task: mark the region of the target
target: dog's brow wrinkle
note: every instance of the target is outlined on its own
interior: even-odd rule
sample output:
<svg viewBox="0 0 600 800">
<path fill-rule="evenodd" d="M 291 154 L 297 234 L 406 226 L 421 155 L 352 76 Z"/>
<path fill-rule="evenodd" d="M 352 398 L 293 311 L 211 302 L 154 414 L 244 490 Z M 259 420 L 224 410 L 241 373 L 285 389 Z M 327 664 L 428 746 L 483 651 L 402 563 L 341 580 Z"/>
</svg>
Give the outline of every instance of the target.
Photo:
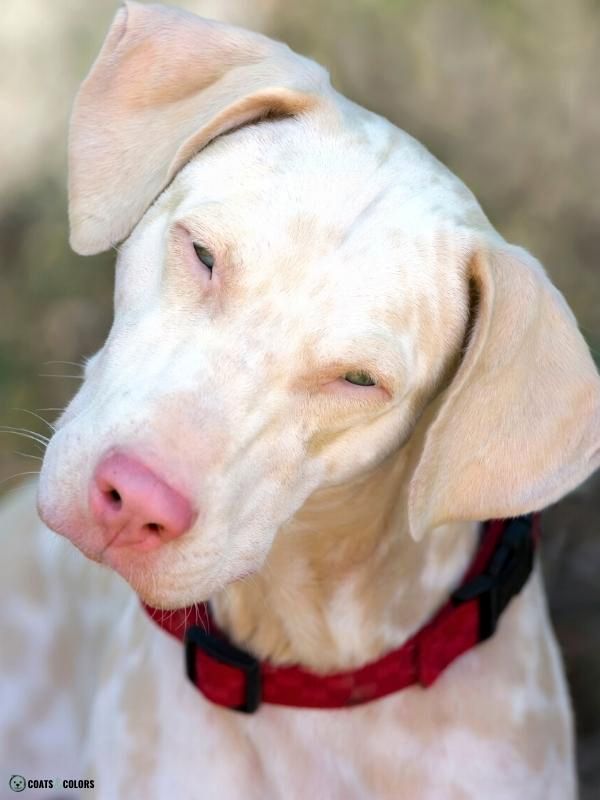
<svg viewBox="0 0 600 800">
<path fill-rule="evenodd" d="M 389 187 L 384 185 L 358 212 L 352 222 L 348 225 L 346 230 L 339 243 L 341 245 L 351 238 L 357 228 L 360 228 L 361 224 L 373 213 L 383 198 L 387 195 Z"/>
</svg>

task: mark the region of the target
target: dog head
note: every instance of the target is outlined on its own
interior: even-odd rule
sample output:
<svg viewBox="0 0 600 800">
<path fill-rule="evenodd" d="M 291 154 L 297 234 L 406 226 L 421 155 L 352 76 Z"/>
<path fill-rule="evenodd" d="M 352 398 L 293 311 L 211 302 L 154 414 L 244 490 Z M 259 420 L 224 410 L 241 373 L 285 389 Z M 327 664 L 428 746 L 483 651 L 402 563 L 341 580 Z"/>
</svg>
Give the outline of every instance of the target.
<svg viewBox="0 0 600 800">
<path fill-rule="evenodd" d="M 548 505 L 582 481 L 600 462 L 600 381 L 573 316 L 535 259 L 496 235 L 471 193 L 410 136 L 334 92 L 323 69 L 263 36 L 165 8 L 128 2 L 117 14 L 104 45 L 75 102 L 70 135 L 70 213 L 72 246 L 83 255 L 118 246 L 114 324 L 103 349 L 88 361 L 84 384 L 63 415 L 45 456 L 39 491 L 39 511 L 49 526 L 71 538 L 87 555 L 115 567 L 147 601 L 165 608 L 189 604 L 261 566 L 278 531 L 317 489 L 349 481 L 409 445 L 416 451 L 405 507 L 413 537 L 444 523 L 521 514 Z"/>
</svg>

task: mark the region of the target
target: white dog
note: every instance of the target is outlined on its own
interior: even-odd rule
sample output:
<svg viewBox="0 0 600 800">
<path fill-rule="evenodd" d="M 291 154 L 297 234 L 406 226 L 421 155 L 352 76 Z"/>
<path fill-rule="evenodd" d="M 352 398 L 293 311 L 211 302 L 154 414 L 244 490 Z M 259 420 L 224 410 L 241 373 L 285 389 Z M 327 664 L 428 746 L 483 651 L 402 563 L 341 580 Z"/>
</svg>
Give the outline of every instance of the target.
<svg viewBox="0 0 600 800">
<path fill-rule="evenodd" d="M 517 517 L 550 505 L 585 479 L 600 464 L 600 380 L 572 314 L 535 259 L 496 234 L 469 190 L 410 136 L 334 92 L 323 69 L 265 37 L 167 8 L 125 3 L 75 103 L 70 138 L 70 216 L 73 248 L 86 255 L 117 245 L 115 320 L 106 344 L 87 364 L 85 382 L 61 418 L 44 460 L 37 501 L 42 518 L 105 571 L 33 522 L 31 487 L 5 509 L 2 524 L 1 674 L 6 691 L 0 706 L 5 771 L 44 778 L 57 773 L 80 780 L 81 797 L 214 800 L 400 800 L 568 800 L 575 797 L 572 723 L 566 687 L 537 568 L 530 574 L 535 537 L 527 519 L 481 526 L 481 521 Z M 186 609 L 175 613 L 146 612 L 139 600 L 159 609 Z M 189 681 L 182 664 L 186 626 Z"/>
</svg>

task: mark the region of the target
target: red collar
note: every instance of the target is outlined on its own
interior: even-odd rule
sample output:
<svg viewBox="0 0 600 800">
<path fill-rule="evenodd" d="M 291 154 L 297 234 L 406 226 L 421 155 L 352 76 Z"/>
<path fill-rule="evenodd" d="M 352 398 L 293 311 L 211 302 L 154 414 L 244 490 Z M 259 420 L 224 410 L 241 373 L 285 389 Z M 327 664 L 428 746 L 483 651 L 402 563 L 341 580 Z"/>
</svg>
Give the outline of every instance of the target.
<svg viewBox="0 0 600 800">
<path fill-rule="evenodd" d="M 299 666 L 277 666 L 267 661 L 260 662 L 249 653 L 233 645 L 217 627 L 206 603 L 172 612 L 165 612 L 145 606 L 147 612 L 159 626 L 185 643 L 187 674 L 196 687 L 212 702 L 235 710 L 254 712 L 262 702 L 292 706 L 322 708 L 339 708 L 368 702 L 412 685 L 430 686 L 452 661 L 494 633 L 499 617 L 509 602 L 525 585 L 533 566 L 534 549 L 539 537 L 539 514 L 508 520 L 491 520 L 482 526 L 480 546 L 460 586 L 432 619 L 400 647 L 358 669 L 321 675 Z"/>
</svg>

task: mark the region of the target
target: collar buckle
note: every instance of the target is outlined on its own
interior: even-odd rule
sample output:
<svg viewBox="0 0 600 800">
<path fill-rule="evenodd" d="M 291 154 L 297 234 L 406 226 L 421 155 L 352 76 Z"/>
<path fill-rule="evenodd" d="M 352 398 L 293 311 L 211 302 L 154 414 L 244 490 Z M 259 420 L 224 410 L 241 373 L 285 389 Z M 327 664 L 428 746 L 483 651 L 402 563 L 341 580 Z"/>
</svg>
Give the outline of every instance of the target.
<svg viewBox="0 0 600 800">
<path fill-rule="evenodd" d="M 233 710 L 240 711 L 244 713 L 253 713 L 260 707 L 262 692 L 260 662 L 249 653 L 237 647 L 225 639 L 216 636 L 207 632 L 199 626 L 192 626 L 186 631 L 184 640 L 186 673 L 193 684 L 201 688 L 201 676 L 197 667 L 197 649 L 215 661 L 233 668 L 244 674 L 244 700 L 241 705 L 233 707 Z"/>
<path fill-rule="evenodd" d="M 454 592 L 451 597 L 453 605 L 459 605 L 473 599 L 479 598 L 479 640 L 483 641 L 494 634 L 499 618 L 511 599 L 523 588 L 533 568 L 534 554 L 533 515 L 529 514 L 511 520 L 504 531 L 501 541 L 493 555 L 484 573 L 469 581 Z"/>
</svg>

